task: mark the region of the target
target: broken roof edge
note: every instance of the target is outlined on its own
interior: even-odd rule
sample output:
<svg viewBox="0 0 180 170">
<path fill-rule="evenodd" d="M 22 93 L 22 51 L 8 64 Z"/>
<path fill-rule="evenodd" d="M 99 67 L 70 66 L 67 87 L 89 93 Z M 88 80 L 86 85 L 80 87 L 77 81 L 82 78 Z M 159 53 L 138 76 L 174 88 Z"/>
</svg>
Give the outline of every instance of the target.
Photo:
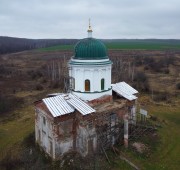
<svg viewBox="0 0 180 170">
<path fill-rule="evenodd" d="M 116 85 L 119 87 L 123 88 L 127 88 L 127 89 L 131 94 L 135 94 L 140 93 L 138 91 L 127 83 L 123 81 L 122 82 L 118 82 L 114 84 L 111 84 L 112 88 L 115 84 Z"/>
<path fill-rule="evenodd" d="M 125 98 L 130 101 L 135 100 L 138 98 L 138 97 L 133 94 L 135 94 L 139 93 L 138 91 L 125 82 L 118 82 L 120 83 L 112 84 L 111 83 L 112 89 L 112 90 L 118 94 L 119 95 Z"/>
</svg>

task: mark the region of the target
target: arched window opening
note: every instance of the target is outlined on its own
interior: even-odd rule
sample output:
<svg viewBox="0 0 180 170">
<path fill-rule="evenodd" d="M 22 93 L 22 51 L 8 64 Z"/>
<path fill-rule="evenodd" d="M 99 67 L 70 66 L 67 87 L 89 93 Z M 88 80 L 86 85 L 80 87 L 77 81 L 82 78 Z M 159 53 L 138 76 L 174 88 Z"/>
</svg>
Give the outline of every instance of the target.
<svg viewBox="0 0 180 170">
<path fill-rule="evenodd" d="M 90 80 L 86 79 L 85 82 L 85 91 L 90 91 Z"/>
<path fill-rule="evenodd" d="M 101 90 L 104 90 L 105 86 L 105 82 L 104 78 L 102 79 L 101 80 Z"/>
</svg>

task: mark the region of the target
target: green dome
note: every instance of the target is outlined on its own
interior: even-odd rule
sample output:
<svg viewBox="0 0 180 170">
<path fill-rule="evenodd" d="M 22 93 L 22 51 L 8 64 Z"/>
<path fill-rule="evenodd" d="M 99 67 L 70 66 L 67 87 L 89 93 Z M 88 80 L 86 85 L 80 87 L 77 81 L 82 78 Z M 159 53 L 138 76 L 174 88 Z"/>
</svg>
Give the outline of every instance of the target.
<svg viewBox="0 0 180 170">
<path fill-rule="evenodd" d="M 86 38 L 81 40 L 75 45 L 74 54 L 74 59 L 87 60 L 95 60 L 104 59 L 108 59 L 106 48 L 104 44 L 100 41 L 96 39 L 92 38 Z"/>
</svg>

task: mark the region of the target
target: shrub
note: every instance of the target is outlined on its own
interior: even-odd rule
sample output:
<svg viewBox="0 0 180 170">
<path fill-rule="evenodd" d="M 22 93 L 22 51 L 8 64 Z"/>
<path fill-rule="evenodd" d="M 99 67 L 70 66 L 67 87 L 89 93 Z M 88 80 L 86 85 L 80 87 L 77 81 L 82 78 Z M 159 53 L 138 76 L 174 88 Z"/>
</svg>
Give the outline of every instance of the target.
<svg viewBox="0 0 180 170">
<path fill-rule="evenodd" d="M 41 84 L 37 84 L 36 86 L 36 90 L 40 91 L 44 89 L 42 85 Z"/>
<path fill-rule="evenodd" d="M 28 70 L 30 71 L 27 71 L 27 73 L 31 78 L 33 80 L 43 77 L 43 73 L 39 70 L 34 70 L 36 71 L 32 70 Z"/>
<path fill-rule="evenodd" d="M 144 64 L 150 65 L 148 64 L 153 63 L 155 62 L 154 58 L 150 57 L 144 57 Z"/>
<path fill-rule="evenodd" d="M 161 101 L 167 101 L 168 99 L 168 94 L 165 92 L 161 93 L 158 93 L 154 95 L 154 101 L 160 102 Z"/>
<path fill-rule="evenodd" d="M 168 73 L 170 72 L 168 68 L 166 68 L 162 71 L 166 74 L 170 74 Z"/>
<path fill-rule="evenodd" d="M 47 79 L 45 78 L 43 78 L 43 80 L 42 78 L 40 82 L 43 84 L 47 83 Z"/>
<path fill-rule="evenodd" d="M 12 170 L 16 169 L 20 166 L 22 165 L 22 160 L 21 162 L 20 158 L 13 156 L 11 152 L 9 152 L 9 154 L 8 152 L 2 160 L 1 159 L 0 165 L 0 169 L 1 167 L 7 170 Z"/>
<path fill-rule="evenodd" d="M 10 111 L 17 107 L 21 106 L 24 102 L 25 101 L 21 98 L 13 96 L 0 95 L 0 114 Z"/>
<path fill-rule="evenodd" d="M 148 66 L 144 66 L 144 70 L 149 70 L 149 67 Z"/>
<path fill-rule="evenodd" d="M 145 73 L 143 72 L 137 72 L 134 77 L 134 84 L 133 82 L 134 87 L 141 91 L 148 92 L 149 90 L 149 85 L 147 77 Z"/>
<path fill-rule="evenodd" d="M 32 132 L 26 136 L 23 140 L 23 144 L 27 147 L 35 147 L 35 132 L 34 131 Z"/>
<path fill-rule="evenodd" d="M 143 72 L 137 72 L 134 77 L 134 81 L 140 82 L 144 82 L 147 81 L 147 78 L 145 73 Z"/>
<path fill-rule="evenodd" d="M 55 81 L 51 82 L 49 87 L 53 89 L 56 89 L 60 87 L 60 85 L 59 81 Z"/>
<path fill-rule="evenodd" d="M 180 82 L 176 84 L 176 89 L 179 90 L 180 90 Z"/>
</svg>

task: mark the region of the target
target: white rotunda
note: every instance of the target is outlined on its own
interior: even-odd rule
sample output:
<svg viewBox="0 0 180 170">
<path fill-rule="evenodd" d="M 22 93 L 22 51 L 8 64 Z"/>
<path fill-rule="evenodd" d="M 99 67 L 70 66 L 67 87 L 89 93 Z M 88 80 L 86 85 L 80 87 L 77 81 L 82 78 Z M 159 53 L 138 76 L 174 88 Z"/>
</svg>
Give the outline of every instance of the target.
<svg viewBox="0 0 180 170">
<path fill-rule="evenodd" d="M 74 55 L 69 62 L 69 75 L 72 79 L 71 78 L 72 88 L 72 94 L 76 95 L 83 100 L 85 100 L 90 101 L 106 95 L 112 95 L 111 78 L 111 69 L 112 63 L 109 59 L 107 55 L 107 51 L 105 46 L 101 41 L 94 38 L 92 38 L 92 31 L 90 23 L 89 25 L 88 34 L 88 38 L 83 39 L 78 42 L 75 47 L 74 51 Z"/>
</svg>

